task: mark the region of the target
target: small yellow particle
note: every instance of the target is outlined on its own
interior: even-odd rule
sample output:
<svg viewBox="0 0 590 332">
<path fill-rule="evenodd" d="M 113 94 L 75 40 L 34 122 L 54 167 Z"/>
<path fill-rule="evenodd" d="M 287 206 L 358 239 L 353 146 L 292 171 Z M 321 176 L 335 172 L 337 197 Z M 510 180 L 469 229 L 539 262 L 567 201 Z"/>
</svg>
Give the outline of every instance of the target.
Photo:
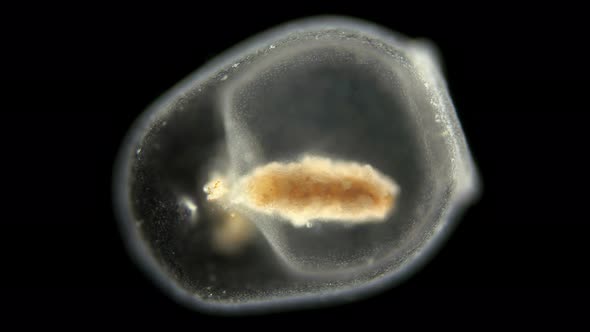
<svg viewBox="0 0 590 332">
<path fill-rule="evenodd" d="M 205 185 L 203 189 L 207 196 L 207 200 L 211 201 L 220 199 L 228 193 L 228 189 L 225 185 L 225 178 L 215 178 L 210 181 Z"/>
<path fill-rule="evenodd" d="M 214 226 L 212 234 L 212 244 L 214 249 L 221 254 L 230 255 L 239 253 L 252 238 L 255 234 L 255 226 L 249 220 L 237 213 L 233 212 L 227 214 L 217 223 Z"/>
</svg>

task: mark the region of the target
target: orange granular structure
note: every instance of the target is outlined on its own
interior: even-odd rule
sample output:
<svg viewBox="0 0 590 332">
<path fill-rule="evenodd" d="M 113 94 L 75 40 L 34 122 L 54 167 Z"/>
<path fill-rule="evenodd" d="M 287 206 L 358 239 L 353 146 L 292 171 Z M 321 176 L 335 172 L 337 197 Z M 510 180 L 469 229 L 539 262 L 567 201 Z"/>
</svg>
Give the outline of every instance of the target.
<svg viewBox="0 0 590 332">
<path fill-rule="evenodd" d="M 285 163 L 273 162 L 257 168 L 240 180 L 237 190 L 233 190 L 236 203 L 266 214 L 277 214 L 289 220 L 296 226 L 304 225 L 311 220 L 337 221 L 355 223 L 384 220 L 393 210 L 400 189 L 395 182 L 368 165 L 363 165 L 355 162 L 337 161 L 322 157 L 308 156 L 297 162 Z"/>
</svg>

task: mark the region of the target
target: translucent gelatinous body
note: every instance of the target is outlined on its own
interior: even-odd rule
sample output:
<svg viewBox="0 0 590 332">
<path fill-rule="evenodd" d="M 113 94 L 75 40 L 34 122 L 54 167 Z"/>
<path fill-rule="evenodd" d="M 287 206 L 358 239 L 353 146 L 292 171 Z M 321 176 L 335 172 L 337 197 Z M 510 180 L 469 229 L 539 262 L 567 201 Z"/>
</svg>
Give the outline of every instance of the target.
<svg viewBox="0 0 590 332">
<path fill-rule="evenodd" d="M 121 149 L 114 180 L 115 202 L 127 245 L 147 273 L 174 298 L 191 307 L 206 311 L 244 312 L 321 304 L 363 296 L 408 277 L 442 242 L 462 208 L 473 199 L 478 189 L 475 169 L 430 43 L 411 40 L 366 22 L 349 19 L 324 17 L 294 22 L 261 35 L 224 54 L 177 85 L 146 111 L 130 132 Z"/>
</svg>

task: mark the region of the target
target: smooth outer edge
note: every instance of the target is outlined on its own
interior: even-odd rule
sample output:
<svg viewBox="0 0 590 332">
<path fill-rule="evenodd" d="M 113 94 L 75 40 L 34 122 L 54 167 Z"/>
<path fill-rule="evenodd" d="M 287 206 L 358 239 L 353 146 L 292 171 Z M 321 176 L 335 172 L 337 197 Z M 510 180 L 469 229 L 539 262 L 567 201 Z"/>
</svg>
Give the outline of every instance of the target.
<svg viewBox="0 0 590 332">
<path fill-rule="evenodd" d="M 474 200 L 479 192 L 479 182 L 474 164 L 469 153 L 464 154 L 467 158 L 462 168 L 465 170 L 464 181 L 460 183 L 448 205 L 453 208 L 444 210 L 438 226 L 419 250 L 410 254 L 406 264 L 397 271 L 391 271 L 389 275 L 374 279 L 352 288 L 332 290 L 324 294 L 306 294 L 257 302 L 249 302 L 237 304 L 206 301 L 185 290 L 170 278 L 153 256 L 135 225 L 130 206 L 129 180 L 132 156 L 147 131 L 145 130 L 158 116 L 167 112 L 171 102 L 223 68 L 242 58 L 244 54 L 251 54 L 267 46 L 271 42 L 281 36 L 286 36 L 287 30 L 293 33 L 318 29 L 337 28 L 352 29 L 394 45 L 400 45 L 401 52 L 414 51 L 407 55 L 415 62 L 415 56 L 419 54 L 430 63 L 428 70 L 432 78 L 429 82 L 446 92 L 440 96 L 445 112 L 456 119 L 455 110 L 446 89 L 446 84 L 437 67 L 436 49 L 426 41 L 412 41 L 394 32 L 366 21 L 354 18 L 331 16 L 319 16 L 289 22 L 258 34 L 234 46 L 204 65 L 171 88 L 146 109 L 135 121 L 124 139 L 116 159 L 113 171 L 113 200 L 123 239 L 132 258 L 157 286 L 171 295 L 178 302 L 188 307 L 212 314 L 225 314 L 238 315 L 325 306 L 337 302 L 343 303 L 367 297 L 380 291 L 394 286 L 405 280 L 425 264 L 448 237 L 449 233 L 456 224 L 459 213 Z M 454 137 L 465 137 L 457 120 L 458 125 L 452 128 Z M 469 152 L 464 138 L 457 142 L 459 150 Z"/>
</svg>

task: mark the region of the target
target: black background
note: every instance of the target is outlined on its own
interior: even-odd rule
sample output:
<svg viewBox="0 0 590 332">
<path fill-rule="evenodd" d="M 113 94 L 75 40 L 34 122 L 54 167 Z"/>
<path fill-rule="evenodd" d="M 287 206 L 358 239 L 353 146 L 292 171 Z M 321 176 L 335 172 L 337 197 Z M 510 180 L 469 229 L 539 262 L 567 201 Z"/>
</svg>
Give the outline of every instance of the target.
<svg viewBox="0 0 590 332">
<path fill-rule="evenodd" d="M 583 10 L 575 8 L 490 6 L 432 7 L 422 3 L 412 8 L 391 3 L 376 7 L 368 4 L 336 7 L 287 3 L 233 5 L 208 3 L 189 7 L 87 8 L 26 8 L 5 11 L 2 26 L 2 153 L 4 197 L 1 239 L 1 289 L 6 316 L 22 323 L 91 324 L 186 324 L 198 328 L 210 323 L 259 323 L 302 322 L 324 319 L 332 323 L 378 319 L 395 327 L 399 322 L 417 327 L 435 322 L 453 323 L 479 317 L 475 326 L 516 318 L 532 322 L 560 316 L 559 324 L 569 322 L 588 309 L 588 216 L 580 212 L 586 205 L 586 136 L 588 120 L 586 62 Z M 203 315 L 177 305 L 154 287 L 126 255 L 111 208 L 111 177 L 114 156 L 127 129 L 146 106 L 175 83 L 219 53 L 250 36 L 285 21 L 316 14 L 342 14 L 367 19 L 413 37 L 425 37 L 439 45 L 451 94 L 483 180 L 484 190 L 480 202 L 469 209 L 443 249 L 422 271 L 400 286 L 362 301 L 334 307 L 244 318 L 226 318 Z"/>
</svg>

